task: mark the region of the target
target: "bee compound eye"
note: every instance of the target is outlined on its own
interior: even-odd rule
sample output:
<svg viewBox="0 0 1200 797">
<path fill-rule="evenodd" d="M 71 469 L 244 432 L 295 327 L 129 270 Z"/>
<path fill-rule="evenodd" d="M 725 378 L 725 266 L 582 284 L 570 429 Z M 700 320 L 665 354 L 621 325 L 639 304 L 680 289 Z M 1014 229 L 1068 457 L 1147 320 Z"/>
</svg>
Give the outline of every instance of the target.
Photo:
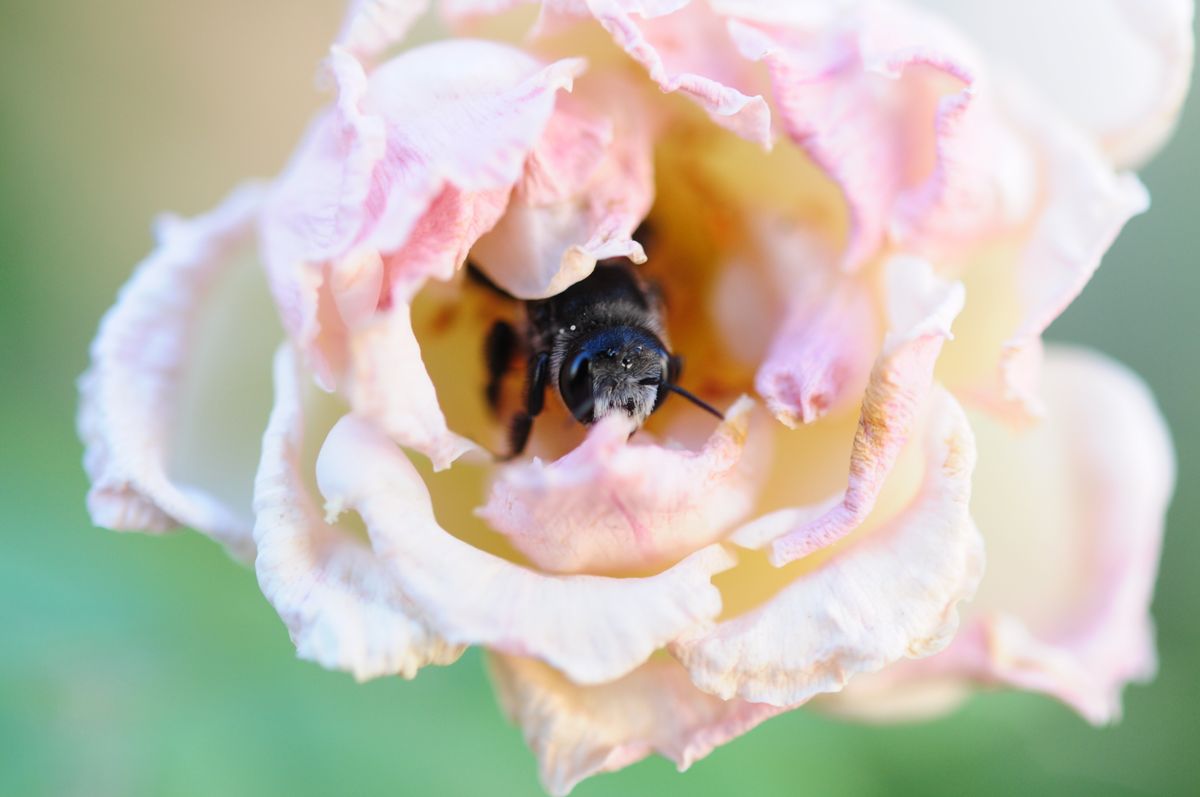
<svg viewBox="0 0 1200 797">
<path fill-rule="evenodd" d="M 574 357 L 560 375 L 559 384 L 560 392 L 565 403 L 576 419 L 587 424 L 592 419 L 594 399 L 589 355 L 581 353 Z"/>
</svg>

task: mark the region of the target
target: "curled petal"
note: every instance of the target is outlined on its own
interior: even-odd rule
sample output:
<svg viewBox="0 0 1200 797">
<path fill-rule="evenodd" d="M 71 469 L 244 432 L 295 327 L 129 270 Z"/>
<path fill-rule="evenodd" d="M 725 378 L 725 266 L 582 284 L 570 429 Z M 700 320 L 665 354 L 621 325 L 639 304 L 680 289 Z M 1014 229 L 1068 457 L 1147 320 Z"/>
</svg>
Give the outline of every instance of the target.
<svg viewBox="0 0 1200 797">
<path fill-rule="evenodd" d="M 597 423 L 582 445 L 553 463 L 536 460 L 503 469 L 480 513 L 539 568 L 556 572 L 614 572 L 645 571 L 712 543 L 750 510 L 755 494 L 755 470 L 744 456 L 753 402 L 744 397 L 727 413 L 727 418 L 700 451 L 674 450 L 654 445 L 625 445 L 630 429 L 616 416 Z"/>
<path fill-rule="evenodd" d="M 205 485 L 177 481 L 169 471 L 176 453 L 172 449 L 177 412 L 207 301 L 219 282 L 227 277 L 238 250 L 249 241 L 264 195 L 257 185 L 237 189 L 214 210 L 188 221 L 165 217 L 158 226 L 158 245 L 122 290 L 115 306 L 106 314 L 91 348 L 91 365 L 80 381 L 79 431 L 85 445 L 84 465 L 91 482 L 87 505 L 95 524 L 119 530 L 165 531 L 184 524 L 223 542 L 237 556 L 248 557 L 253 553 L 248 507 L 230 506 Z"/>
<path fill-rule="evenodd" d="M 949 188 L 946 163 L 951 147 L 944 142 L 955 133 L 974 98 L 977 78 L 973 55 L 957 37 L 934 19 L 900 6 L 874 5 L 848 14 L 843 23 L 813 29 L 757 26 L 736 18 L 729 20 L 729 33 L 744 58 L 765 63 L 771 77 L 773 98 L 785 130 L 842 189 L 850 214 L 851 230 L 842 262 L 855 269 L 875 252 L 888 233 L 893 214 L 898 214 L 905 228 L 920 224 L 914 217 L 940 206 L 939 199 Z"/>
<path fill-rule="evenodd" d="M 1165 514 L 1174 484 L 1175 465 L 1167 428 L 1144 383 L 1124 368 L 1094 353 L 1052 346 L 1045 365 L 1046 416 L 1038 425 L 1018 432 L 983 415 L 976 419 L 982 457 L 973 507 L 989 546 L 989 569 L 958 637 L 938 656 L 879 673 L 863 694 L 850 689 L 834 708 L 871 715 L 875 695 L 956 690 L 962 695 L 971 684 L 1002 684 L 1055 696 L 1097 725 L 1116 720 L 1121 714 L 1121 691 L 1127 683 L 1152 678 L 1156 665 L 1150 605 L 1156 576 Z M 927 714 L 951 707 L 944 700 L 933 704 L 910 706 L 909 713 Z"/>
<path fill-rule="evenodd" d="M 963 285 L 940 280 L 926 262 L 896 257 L 887 266 L 889 316 L 892 326 L 870 376 L 851 453 L 849 483 L 841 503 L 829 511 L 794 528 L 772 544 L 771 560 L 779 566 L 836 542 L 858 526 L 873 509 L 880 490 L 908 438 L 931 383 L 934 366 L 944 341 L 951 337 L 950 325 L 963 307 Z"/>
<path fill-rule="evenodd" d="M 473 257 L 496 284 L 523 300 L 553 295 L 589 275 L 597 260 L 625 256 L 640 264 L 646 258 L 641 246 L 631 238 L 634 230 L 649 212 L 654 193 L 650 110 L 634 100 L 637 95 L 625 82 L 614 77 L 583 90 L 576 103 L 562 101 L 527 163 L 524 179 L 518 184 L 504 218 L 474 248 Z"/>
<path fill-rule="evenodd" d="M 386 561 L 405 594 L 420 610 L 424 622 L 447 641 L 458 644 L 483 644 L 503 652 L 541 658 L 581 685 L 611 680 L 632 670 L 653 652 L 686 631 L 711 620 L 720 611 L 721 599 L 710 578 L 733 564 L 732 555 L 718 544 L 704 548 L 667 570 L 653 577 L 621 579 L 592 576 L 547 576 L 530 571 L 468 545 L 445 532 L 434 519 L 428 491 L 409 459 L 373 426 L 353 415 L 342 418 L 330 433 L 317 460 L 317 476 L 330 518 L 349 508 L 357 511 L 365 522 L 375 550 Z"/>
<path fill-rule="evenodd" d="M 677 92 L 697 103 L 718 124 L 749 140 L 769 149 L 773 142 L 770 107 L 762 96 L 746 94 L 734 86 L 748 79 L 736 60 L 736 52 L 715 18 L 705 10 L 688 7 L 686 0 L 665 0 L 659 3 L 624 0 L 586 0 L 587 9 L 612 37 L 615 43 L 646 69 L 651 79 L 666 93 Z"/>
<path fill-rule="evenodd" d="M 255 567 L 260 586 L 286 625 L 300 657 L 329 668 L 350 671 L 359 681 L 393 673 L 410 679 L 425 665 L 453 663 L 463 648 L 444 642 L 417 619 L 387 567 L 374 553 L 367 542 L 324 521 L 305 484 L 302 468 L 305 424 L 302 377 L 291 350 L 285 347 L 277 355 L 275 365 L 276 401 L 263 442 L 263 451 L 255 485 L 255 539 L 258 551 Z"/>
<path fill-rule="evenodd" d="M 957 627 L 957 604 L 973 595 L 983 570 L 983 543 L 967 511 L 976 449 L 962 409 L 945 391 L 936 391 L 927 401 L 924 440 L 926 471 L 917 496 L 901 514 L 800 576 L 764 605 L 670 646 L 700 688 L 727 700 L 734 697 L 781 706 L 798 706 L 818 693 L 839 690 L 854 674 L 874 671 L 901 658 L 928 656 L 946 646 Z"/>
<path fill-rule="evenodd" d="M 336 41 L 337 45 L 360 59 L 366 60 L 374 58 L 402 40 L 417 20 L 428 10 L 430 0 L 352 0 Z"/>
<path fill-rule="evenodd" d="M 400 445 L 417 450 L 430 458 L 435 470 L 443 470 L 465 453 L 475 448 L 474 444 L 449 430 L 439 404 L 433 383 L 426 370 L 412 325 L 410 307 L 400 302 L 356 331 L 351 341 L 351 370 L 347 392 L 351 406 L 359 414 L 375 423 Z"/>
<path fill-rule="evenodd" d="M 863 393 L 879 338 L 878 315 L 869 285 L 863 280 L 851 276 L 833 278 L 833 287 L 823 285 L 794 302 L 773 341 L 765 360 L 756 375 L 755 387 L 777 419 L 790 428 L 814 421 Z"/>
<path fill-rule="evenodd" d="M 1044 204 L 1017 263 L 1017 289 L 1022 307 L 1020 323 L 1002 348 L 998 375 L 1001 385 L 997 394 L 991 394 L 1001 410 L 1027 417 L 1041 412 L 1035 381 L 1043 332 L 1082 291 L 1127 220 L 1149 208 L 1149 196 L 1141 182 L 1132 174 L 1114 172 L 1088 140 L 1060 120 L 1049 108 L 1036 108 L 1031 99 L 1012 98 L 1037 140 L 1045 172 Z"/>
<path fill-rule="evenodd" d="M 653 659 L 615 682 L 591 686 L 579 686 L 542 662 L 496 654 L 488 660 L 501 705 L 511 721 L 522 727 L 527 742 L 539 757 L 542 785 L 553 795 L 566 795 L 580 781 L 596 773 L 621 769 L 655 752 L 671 759 L 682 772 L 718 746 L 746 732 L 782 710 L 777 707 L 738 700 L 725 701 L 695 689 L 686 672 L 675 660 Z"/>
<path fill-rule="evenodd" d="M 410 286 L 426 276 L 440 276 L 460 263 L 451 258 L 465 251 L 499 218 L 527 157 L 549 120 L 558 90 L 569 89 L 585 64 L 576 58 L 545 65 L 514 48 L 484 41 L 444 41 L 410 50 L 367 75 L 358 60 L 335 47 L 328 64 L 338 86 L 337 106 L 319 119 L 273 192 L 263 223 L 264 254 L 286 327 L 326 387 L 334 384 L 336 368 L 320 339 L 327 326 L 320 313 L 323 266 L 365 246 L 388 258 L 390 272 Z M 405 246 L 415 258 L 397 261 L 395 253 Z"/>
<path fill-rule="evenodd" d="M 980 0 L 923 0 L 955 21 L 998 62 L 1015 67 L 1028 85 L 1036 87 L 1076 125 L 1082 127 L 1118 166 L 1135 166 L 1158 149 L 1174 127 L 1189 84 L 1193 52 L 1193 3 L 1189 0 L 1062 0 L 1051 7 L 1036 0 L 1019 0 L 1001 5 Z"/>
</svg>

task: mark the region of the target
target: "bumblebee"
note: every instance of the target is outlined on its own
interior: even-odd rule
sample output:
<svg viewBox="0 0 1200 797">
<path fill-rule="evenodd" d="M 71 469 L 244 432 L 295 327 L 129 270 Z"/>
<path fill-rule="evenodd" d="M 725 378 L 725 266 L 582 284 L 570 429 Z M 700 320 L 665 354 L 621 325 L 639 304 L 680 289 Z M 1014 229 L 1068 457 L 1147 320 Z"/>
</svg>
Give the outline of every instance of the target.
<svg viewBox="0 0 1200 797">
<path fill-rule="evenodd" d="M 624 413 L 639 427 L 674 392 L 717 417 L 723 417 L 719 411 L 678 385 L 683 359 L 669 351 L 665 342 L 664 309 L 660 291 L 637 274 L 632 263 L 624 259 L 601 260 L 588 277 L 550 298 L 525 302 L 525 321 L 519 333 L 508 321 L 497 321 L 486 339 L 485 354 L 488 373 L 486 397 L 494 412 L 498 407 L 501 382 L 518 350 L 527 354 L 525 399 L 523 409 L 514 417 L 510 431 L 508 459 L 520 455 L 528 442 L 534 420 L 543 410 L 547 386 L 553 385 L 574 419 L 587 426 L 611 414 Z M 475 268 L 471 268 L 472 275 L 503 294 Z"/>
</svg>

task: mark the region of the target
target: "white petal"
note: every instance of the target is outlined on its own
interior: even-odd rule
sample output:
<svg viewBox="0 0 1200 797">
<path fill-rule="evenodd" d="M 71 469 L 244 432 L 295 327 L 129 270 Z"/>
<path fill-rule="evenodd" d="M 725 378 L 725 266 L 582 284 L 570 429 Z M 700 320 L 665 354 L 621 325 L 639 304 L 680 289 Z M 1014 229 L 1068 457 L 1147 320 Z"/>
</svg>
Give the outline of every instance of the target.
<svg viewBox="0 0 1200 797">
<path fill-rule="evenodd" d="M 983 543 L 967 511 L 975 456 L 974 441 L 962 410 L 946 392 L 937 390 L 928 399 L 923 444 L 926 461 L 925 479 L 915 499 L 900 515 L 806 570 L 801 562 L 798 577 L 764 605 L 670 646 L 700 688 L 725 699 L 736 697 L 781 706 L 795 706 L 820 693 L 839 690 L 855 673 L 871 672 L 904 657 L 922 657 L 937 652 L 949 642 L 957 626 L 957 604 L 973 595 L 983 571 Z"/>
<path fill-rule="evenodd" d="M 210 306 L 210 299 L 230 273 L 239 251 L 249 244 L 264 195 L 258 186 L 248 186 L 235 191 L 217 208 L 192 220 L 164 219 L 158 227 L 158 247 L 138 268 L 103 321 L 92 346 L 90 370 L 80 379 L 81 401 L 78 426 L 85 445 L 84 464 L 92 483 L 87 502 L 95 524 L 121 530 L 164 531 L 184 524 L 223 542 L 236 556 L 249 557 L 253 551 L 249 506 L 231 505 L 219 497 L 210 479 L 200 483 L 176 478 L 175 471 L 196 472 L 196 463 L 186 461 L 191 450 L 177 450 L 180 431 L 192 425 L 178 415 L 186 403 L 185 384 L 199 365 L 197 334 L 206 316 L 222 310 Z M 222 478 L 238 472 L 238 461 L 224 461 Z M 239 403 L 230 412 L 236 417 L 253 410 Z M 242 365 L 240 353 L 216 353 Z M 252 467 L 246 462 L 245 485 L 250 484 Z M 259 315 L 271 312 L 265 306 L 255 309 Z"/>
<path fill-rule="evenodd" d="M 453 643 L 486 645 L 501 651 L 540 658 L 561 670 L 578 683 L 598 683 L 620 677 L 647 659 L 651 653 L 685 632 L 711 620 L 720 610 L 720 596 L 709 579 L 732 564 L 732 555 L 718 544 L 704 548 L 663 573 L 645 578 L 609 578 L 594 576 L 547 576 L 526 569 L 472 547 L 445 532 L 434 519 L 428 491 L 411 463 L 379 430 L 354 415 L 343 417 L 329 434 L 318 459 L 317 476 L 330 518 L 354 508 L 364 519 L 376 553 L 387 561 L 404 594 L 420 609 L 422 620 L 439 635 Z"/>
<path fill-rule="evenodd" d="M 325 522 L 309 492 L 303 476 L 305 419 L 303 375 L 291 350 L 285 347 L 277 355 L 275 365 L 276 401 L 263 442 L 263 453 L 255 485 L 255 538 L 258 550 L 255 566 L 260 586 L 285 623 L 300 656 L 328 668 L 350 671 L 358 680 L 393 674 L 411 679 L 423 665 L 453 663 L 462 652 L 462 647 L 446 643 L 419 621 L 384 562 L 379 559 L 365 540 Z"/>
</svg>

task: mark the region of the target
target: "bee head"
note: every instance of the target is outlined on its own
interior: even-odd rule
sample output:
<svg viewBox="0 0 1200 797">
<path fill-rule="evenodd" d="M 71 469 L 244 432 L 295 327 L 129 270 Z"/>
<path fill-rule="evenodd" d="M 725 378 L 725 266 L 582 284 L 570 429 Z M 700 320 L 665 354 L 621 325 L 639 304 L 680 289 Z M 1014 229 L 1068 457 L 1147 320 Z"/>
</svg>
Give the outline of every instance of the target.
<svg viewBox="0 0 1200 797">
<path fill-rule="evenodd" d="M 560 394 L 575 418 L 587 425 L 612 413 L 623 412 L 640 426 L 661 402 L 661 387 L 668 379 L 668 353 L 660 340 L 647 330 L 632 327 L 610 327 L 587 336 L 570 346 L 564 356 L 558 378 Z"/>
</svg>

